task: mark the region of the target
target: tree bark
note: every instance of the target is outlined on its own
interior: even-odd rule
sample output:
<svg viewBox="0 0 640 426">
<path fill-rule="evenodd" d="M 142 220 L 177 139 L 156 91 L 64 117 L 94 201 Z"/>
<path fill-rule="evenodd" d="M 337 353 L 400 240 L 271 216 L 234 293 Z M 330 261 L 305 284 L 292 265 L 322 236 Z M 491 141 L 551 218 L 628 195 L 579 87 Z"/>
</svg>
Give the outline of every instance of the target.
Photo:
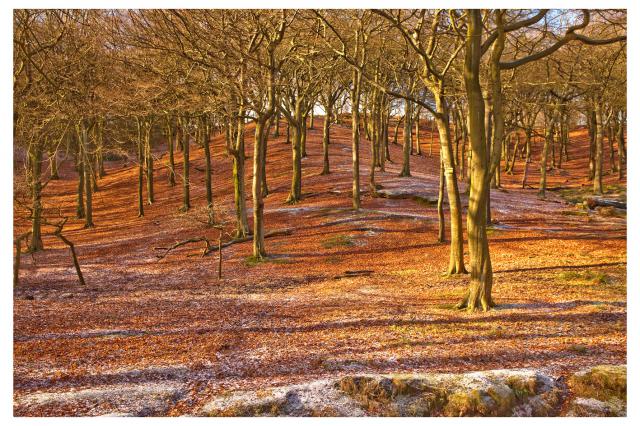
<svg viewBox="0 0 640 426">
<path fill-rule="evenodd" d="M 465 62 L 464 63 L 464 77 L 468 106 L 468 117 L 469 135 L 472 153 L 471 172 L 471 180 L 467 224 L 471 272 L 471 280 L 469 290 L 457 307 L 473 311 L 479 309 L 486 311 L 494 305 L 491 295 L 493 277 L 486 230 L 486 199 L 489 188 L 489 184 L 486 134 L 484 126 L 484 103 L 479 79 L 480 73 L 482 26 L 480 9 L 468 10 Z"/>
<path fill-rule="evenodd" d="M 41 143 L 30 143 L 28 156 L 30 157 L 31 175 L 32 208 L 31 235 L 29 251 L 33 253 L 44 249 L 41 233 L 42 215 L 42 198 L 41 194 L 42 190 L 41 174 L 42 162 L 42 154 L 43 148 Z"/>
</svg>

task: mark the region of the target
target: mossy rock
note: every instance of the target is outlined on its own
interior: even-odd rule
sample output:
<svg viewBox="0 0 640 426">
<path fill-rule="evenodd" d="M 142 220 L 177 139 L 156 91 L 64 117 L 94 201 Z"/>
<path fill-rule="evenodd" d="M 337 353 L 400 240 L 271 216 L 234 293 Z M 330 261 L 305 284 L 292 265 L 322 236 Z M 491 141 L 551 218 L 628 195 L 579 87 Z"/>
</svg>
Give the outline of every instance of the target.
<svg viewBox="0 0 640 426">
<path fill-rule="evenodd" d="M 603 401 L 607 401 L 612 398 L 616 398 L 626 404 L 627 382 L 627 373 L 626 366 L 622 365 L 601 365 L 580 371 L 571 376 L 568 381 L 570 388 L 576 397 L 589 398 L 593 398 Z"/>
<path fill-rule="evenodd" d="M 622 417 L 626 416 L 626 406 L 621 400 L 614 398 L 608 401 L 603 401 L 592 398 L 582 398 L 578 397 L 570 402 L 566 416 L 575 417 Z"/>
</svg>

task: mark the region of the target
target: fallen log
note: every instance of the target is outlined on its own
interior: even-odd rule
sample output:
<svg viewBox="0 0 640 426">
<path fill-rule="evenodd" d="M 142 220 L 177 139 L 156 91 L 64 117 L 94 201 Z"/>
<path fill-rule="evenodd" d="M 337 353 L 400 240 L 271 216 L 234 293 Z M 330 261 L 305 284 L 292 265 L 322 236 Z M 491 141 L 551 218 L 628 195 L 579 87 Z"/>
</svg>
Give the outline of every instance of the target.
<svg viewBox="0 0 640 426">
<path fill-rule="evenodd" d="M 626 202 L 616 200 L 600 198 L 592 197 L 585 199 L 587 207 L 592 210 L 598 207 L 613 207 L 626 210 Z"/>
</svg>

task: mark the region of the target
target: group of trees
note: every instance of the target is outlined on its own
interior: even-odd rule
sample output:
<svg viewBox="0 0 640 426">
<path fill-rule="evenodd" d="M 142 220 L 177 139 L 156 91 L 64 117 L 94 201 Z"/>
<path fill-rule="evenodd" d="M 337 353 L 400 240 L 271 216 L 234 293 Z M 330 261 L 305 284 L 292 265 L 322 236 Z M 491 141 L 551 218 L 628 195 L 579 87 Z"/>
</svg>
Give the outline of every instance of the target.
<svg viewBox="0 0 640 426">
<path fill-rule="evenodd" d="M 411 153 L 421 154 L 419 125 L 428 123 L 432 128 L 429 156 L 437 133 L 442 194 L 447 193 L 450 217 L 450 274 L 466 273 L 460 181 L 468 181 L 469 201 L 466 224 L 471 284 L 459 306 L 472 310 L 490 308 L 493 277 L 486 228 L 490 220 L 490 186 L 499 187 L 501 172 L 513 174 L 516 157 L 524 158 L 523 187 L 526 181 L 534 137 L 542 138 L 540 196 L 545 196 L 547 169 L 568 160 L 569 131 L 582 122 L 588 126 L 591 142 L 589 175 L 595 193 L 602 193 L 604 142 L 608 140 L 611 169 L 622 178 L 626 154 L 626 12 L 613 10 L 131 10 L 15 10 L 14 15 L 14 139 L 25 154 L 25 175 L 30 194 L 30 251 L 42 249 L 42 190 L 50 179 L 56 179 L 59 156 L 72 157 L 78 174 L 77 216 L 93 227 L 92 197 L 104 172 L 104 153 L 117 149 L 136 156 L 138 168 L 138 216 L 154 201 L 154 173 L 164 169 L 170 185 L 182 184 L 182 211 L 190 210 L 189 145 L 202 147 L 205 160 L 206 207 L 214 224 L 210 138 L 215 134 L 224 134 L 226 152 L 233 164 L 235 238 L 252 238 L 255 258 L 267 256 L 264 239 L 263 200 L 269 193 L 266 169 L 269 138 L 278 137 L 284 122 L 291 147 L 291 187 L 286 203 L 302 202 L 302 158 L 306 156 L 306 129 L 314 124 L 314 112 L 323 110 L 323 175 L 332 173 L 329 152 L 331 126 L 351 114 L 353 173 L 352 205 L 360 209 L 360 144 L 363 135 L 370 143 L 371 159 L 368 190 L 377 195 L 376 173 L 390 160 L 389 143 L 398 143 L 399 127 L 403 127 L 402 176 L 411 176 Z M 249 224 L 245 189 L 246 131 L 253 129 L 252 186 L 253 224 Z M 153 149 L 160 139 L 166 141 L 166 165 L 155 167 Z M 174 152 L 182 152 L 182 165 L 176 164 Z M 445 240 L 441 222 L 439 240 Z"/>
</svg>

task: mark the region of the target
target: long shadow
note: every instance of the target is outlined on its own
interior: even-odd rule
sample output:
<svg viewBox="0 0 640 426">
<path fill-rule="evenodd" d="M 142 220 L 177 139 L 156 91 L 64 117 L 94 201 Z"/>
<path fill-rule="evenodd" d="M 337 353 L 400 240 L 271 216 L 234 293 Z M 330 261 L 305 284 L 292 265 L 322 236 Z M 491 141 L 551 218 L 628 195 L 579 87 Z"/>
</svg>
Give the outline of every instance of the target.
<svg viewBox="0 0 640 426">
<path fill-rule="evenodd" d="M 626 266 L 628 264 L 625 262 L 612 262 L 608 263 L 587 264 L 581 265 L 562 265 L 543 267 L 539 267 L 523 268 L 503 270 L 495 270 L 494 273 L 505 273 L 526 272 L 539 271 L 554 270 L 577 269 L 590 268 L 597 267 L 618 266 L 622 265 Z"/>
</svg>

